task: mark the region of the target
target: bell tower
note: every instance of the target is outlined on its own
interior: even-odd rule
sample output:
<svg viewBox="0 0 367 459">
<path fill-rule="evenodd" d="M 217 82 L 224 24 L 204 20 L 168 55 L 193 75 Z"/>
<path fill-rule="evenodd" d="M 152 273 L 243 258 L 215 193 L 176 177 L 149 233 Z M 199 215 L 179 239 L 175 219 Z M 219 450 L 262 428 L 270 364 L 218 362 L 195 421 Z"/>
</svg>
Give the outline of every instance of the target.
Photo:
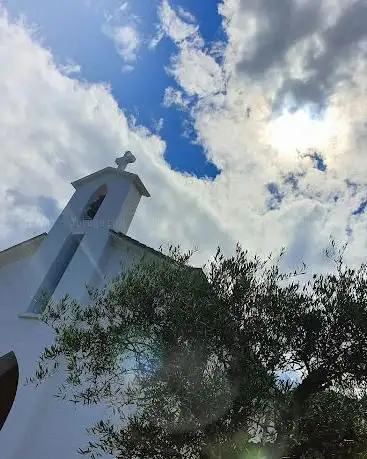
<svg viewBox="0 0 367 459">
<path fill-rule="evenodd" d="M 117 167 L 107 167 L 77 180 L 71 183 L 75 191 L 38 250 L 34 260 L 35 292 L 29 294 L 32 300 L 27 312 L 34 313 L 39 313 L 43 291 L 47 293 L 57 300 L 67 293 L 77 300 L 82 298 L 86 291 L 85 287 L 101 267 L 101 262 L 106 255 L 112 230 L 126 234 L 142 196 L 151 197 L 138 175 L 126 171 L 126 167 L 137 159 L 131 152 L 127 152 L 121 157 L 115 160 Z"/>
<path fill-rule="evenodd" d="M 150 195 L 140 179 L 137 175 L 126 171 L 127 165 L 136 161 L 135 155 L 128 151 L 124 156 L 116 159 L 117 168 L 107 167 L 71 183 L 76 191 L 64 211 L 63 219 L 67 224 L 79 228 L 95 227 L 112 229 L 116 231 L 126 234 L 136 210 L 142 196 L 149 197 Z"/>
</svg>

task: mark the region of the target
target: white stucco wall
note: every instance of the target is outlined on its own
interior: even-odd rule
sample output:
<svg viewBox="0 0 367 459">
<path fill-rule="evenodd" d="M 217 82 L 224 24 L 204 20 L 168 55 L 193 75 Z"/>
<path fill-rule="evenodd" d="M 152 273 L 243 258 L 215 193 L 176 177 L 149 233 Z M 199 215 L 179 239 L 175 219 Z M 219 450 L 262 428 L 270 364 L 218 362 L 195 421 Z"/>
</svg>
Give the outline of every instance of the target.
<svg viewBox="0 0 367 459">
<path fill-rule="evenodd" d="M 38 356 L 46 345 L 52 341 L 52 330 L 38 320 L 19 318 L 18 313 L 26 312 L 26 305 L 14 300 L 17 286 L 25 284 L 27 272 L 32 260 L 27 260 L 22 267 L 16 263 L 7 267 L 6 271 L 0 271 L 0 310 L 1 314 L 0 335 L 0 355 L 13 350 L 18 358 L 20 376 L 20 380 L 14 404 L 7 420 L 0 434 L 0 443 L 1 459 L 72 459 L 80 457 L 76 450 L 80 447 L 85 447 L 88 443 L 85 427 L 100 419 L 104 412 L 102 407 L 75 407 L 72 403 L 54 398 L 59 380 L 56 377 L 38 387 L 23 385 L 23 380 L 33 374 Z M 142 255 L 141 249 L 132 247 L 131 244 L 110 238 L 102 260 L 92 279 L 93 285 L 103 285 L 106 280 L 110 280 L 120 272 L 120 260 L 124 267 L 130 267 L 134 256 Z M 74 284 L 78 284 L 77 270 L 71 272 Z M 91 263 L 87 254 L 84 258 L 85 264 Z M 84 269 L 80 264 L 74 268 Z M 83 257 L 79 257 L 79 263 L 83 261 Z M 10 286 L 4 290 L 4 285 Z"/>
<path fill-rule="evenodd" d="M 97 287 L 102 287 L 107 282 L 116 277 L 121 271 L 121 269 L 128 269 L 144 255 L 144 250 L 136 246 L 127 240 L 120 238 L 117 236 L 111 236 L 110 240 L 103 258 L 101 262 L 101 269 L 95 272 L 90 284 Z"/>
<path fill-rule="evenodd" d="M 11 309 L 14 315 L 15 314 L 19 313 L 19 307 L 22 296 L 22 290 L 24 289 L 29 291 L 31 287 L 28 283 L 28 279 L 25 273 L 30 270 L 31 259 L 23 259 L 7 265 L 0 268 L 0 304 L 1 322 L 3 317 L 4 309 Z"/>
<path fill-rule="evenodd" d="M 29 243 L 23 244 L 27 247 L 21 250 L 17 247 L 9 253 L 0 257 L 0 332 L 3 332 L 2 328 L 7 319 L 6 318 L 8 313 L 16 315 L 25 311 L 28 307 L 31 297 L 31 295 L 35 288 L 35 280 L 39 282 L 40 277 L 42 276 L 43 270 L 35 256 L 41 243 L 45 242 L 46 237 L 42 238 L 38 237 L 36 242 L 32 243 L 33 248 L 29 247 Z"/>
</svg>

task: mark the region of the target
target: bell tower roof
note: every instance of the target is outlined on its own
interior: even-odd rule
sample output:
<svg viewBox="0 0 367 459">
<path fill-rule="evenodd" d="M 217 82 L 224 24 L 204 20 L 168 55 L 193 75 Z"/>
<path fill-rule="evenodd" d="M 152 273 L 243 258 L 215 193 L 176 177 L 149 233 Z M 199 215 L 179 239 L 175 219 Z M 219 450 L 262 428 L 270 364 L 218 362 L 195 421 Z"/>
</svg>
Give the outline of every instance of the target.
<svg viewBox="0 0 367 459">
<path fill-rule="evenodd" d="M 128 181 L 133 184 L 137 188 L 141 195 L 146 197 L 150 197 L 150 194 L 137 174 L 132 173 L 125 170 L 128 164 L 135 162 L 136 157 L 129 151 L 124 154 L 124 156 L 116 159 L 117 168 L 109 166 L 102 169 L 77 180 L 71 183 L 74 188 L 77 189 L 82 185 L 103 175 L 114 175 Z"/>
</svg>

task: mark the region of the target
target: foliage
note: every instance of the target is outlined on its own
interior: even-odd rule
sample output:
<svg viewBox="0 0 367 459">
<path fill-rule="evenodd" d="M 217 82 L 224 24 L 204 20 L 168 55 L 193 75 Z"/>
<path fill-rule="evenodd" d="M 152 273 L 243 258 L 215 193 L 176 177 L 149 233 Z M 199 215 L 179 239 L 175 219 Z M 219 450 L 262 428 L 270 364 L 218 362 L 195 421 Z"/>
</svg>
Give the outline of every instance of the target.
<svg viewBox="0 0 367 459">
<path fill-rule="evenodd" d="M 190 253 L 182 255 L 179 249 L 170 249 L 169 257 L 145 258 L 129 270 L 122 271 L 117 278 L 100 290 L 90 289 L 90 303 L 84 307 L 67 297 L 57 304 L 49 303 L 42 317 L 55 331 L 55 341 L 42 355 L 33 382 L 40 383 L 65 359 L 68 378 L 64 389 L 71 389 L 74 403 L 94 404 L 102 402 L 111 407 L 111 417 L 91 427 L 90 432 L 96 439 L 81 453 L 88 454 L 110 453 L 117 458 L 211 458 L 335 458 L 367 458 L 367 436 L 365 388 L 367 381 L 367 265 L 354 270 L 344 265 L 341 251 L 335 259 L 335 271 L 326 275 L 316 274 L 305 284 L 299 280 L 304 271 L 287 274 L 280 273 L 279 260 L 252 258 L 238 246 L 234 255 L 226 259 L 219 249 L 211 262 L 202 270 L 189 267 Z"/>
</svg>

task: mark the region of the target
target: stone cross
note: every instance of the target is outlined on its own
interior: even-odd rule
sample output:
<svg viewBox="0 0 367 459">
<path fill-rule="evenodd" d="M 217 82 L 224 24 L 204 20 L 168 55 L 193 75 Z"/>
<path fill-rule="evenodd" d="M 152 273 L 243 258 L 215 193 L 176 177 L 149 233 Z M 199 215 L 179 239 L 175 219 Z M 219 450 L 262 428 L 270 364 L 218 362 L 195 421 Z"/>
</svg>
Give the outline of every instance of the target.
<svg viewBox="0 0 367 459">
<path fill-rule="evenodd" d="M 124 171 L 129 163 L 133 163 L 136 161 L 136 157 L 129 151 L 128 151 L 126 152 L 125 152 L 124 156 L 120 157 L 115 160 L 115 162 L 117 165 L 117 169 L 121 171 Z"/>
</svg>

